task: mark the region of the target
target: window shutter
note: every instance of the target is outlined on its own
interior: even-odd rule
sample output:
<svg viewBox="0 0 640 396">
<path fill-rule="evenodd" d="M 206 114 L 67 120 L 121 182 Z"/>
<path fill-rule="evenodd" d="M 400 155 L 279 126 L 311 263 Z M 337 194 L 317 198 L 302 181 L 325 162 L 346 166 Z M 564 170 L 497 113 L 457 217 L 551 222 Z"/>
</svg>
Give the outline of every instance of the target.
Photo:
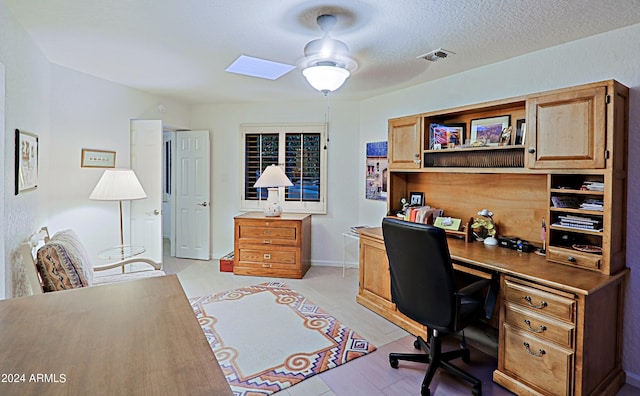
<svg viewBox="0 0 640 396">
<path fill-rule="evenodd" d="M 320 175 L 320 152 L 321 134 L 317 133 L 286 133 L 286 140 L 285 163 L 285 172 L 292 182 L 293 186 L 287 188 L 285 199 L 288 201 L 302 201 L 319 202 L 321 194 Z"/>
<path fill-rule="evenodd" d="M 245 180 L 244 191 L 245 199 L 251 200 L 262 199 L 266 199 L 268 193 L 266 188 L 254 188 L 253 186 L 266 166 L 273 164 L 278 164 L 278 134 L 247 134 L 245 137 Z"/>
</svg>

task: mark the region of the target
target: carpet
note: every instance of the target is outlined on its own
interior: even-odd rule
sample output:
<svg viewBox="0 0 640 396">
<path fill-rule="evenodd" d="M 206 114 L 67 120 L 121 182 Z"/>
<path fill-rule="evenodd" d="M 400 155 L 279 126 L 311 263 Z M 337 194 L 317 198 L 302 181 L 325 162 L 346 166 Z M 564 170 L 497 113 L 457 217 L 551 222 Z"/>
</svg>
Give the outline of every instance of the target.
<svg viewBox="0 0 640 396">
<path fill-rule="evenodd" d="M 317 374 L 374 351 L 376 347 L 326 313 L 306 298 L 279 282 L 269 282 L 257 285 L 190 299 L 191 304 L 209 343 L 227 380 L 236 396 L 268 395 L 294 385 Z"/>
</svg>

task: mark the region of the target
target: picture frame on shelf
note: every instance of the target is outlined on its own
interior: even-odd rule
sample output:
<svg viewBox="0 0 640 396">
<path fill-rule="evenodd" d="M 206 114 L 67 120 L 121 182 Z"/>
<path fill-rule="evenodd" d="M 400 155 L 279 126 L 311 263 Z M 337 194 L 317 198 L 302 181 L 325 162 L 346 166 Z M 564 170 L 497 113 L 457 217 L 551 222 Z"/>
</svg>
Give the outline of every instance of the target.
<svg viewBox="0 0 640 396">
<path fill-rule="evenodd" d="M 505 115 L 503 116 L 491 117 L 471 120 L 470 135 L 471 144 L 478 142 L 482 143 L 486 146 L 499 146 L 502 133 L 510 124 L 510 115 Z"/>
<path fill-rule="evenodd" d="M 81 152 L 81 168 L 115 168 L 115 162 L 116 152 L 114 151 L 101 150 L 85 149 L 83 148 Z"/>
<path fill-rule="evenodd" d="M 514 145 L 524 145 L 525 143 L 526 129 L 526 120 L 524 119 L 520 119 L 516 120 L 516 130 L 514 140 Z"/>
<path fill-rule="evenodd" d="M 437 123 L 431 123 L 429 130 L 429 149 L 434 150 L 446 148 L 452 148 L 461 145 L 465 141 L 466 123 L 460 123 L 445 124 Z"/>
<path fill-rule="evenodd" d="M 513 132 L 513 128 L 514 127 L 510 126 L 507 128 L 503 129 L 500 139 L 499 144 L 501 146 L 506 146 L 511 144 L 513 135 L 512 130 Z"/>
<path fill-rule="evenodd" d="M 38 161 L 39 139 L 35 134 L 15 129 L 15 195 L 37 188 L 38 176 Z"/>
<path fill-rule="evenodd" d="M 424 201 L 425 203 L 424 196 L 424 192 L 410 192 L 409 199 L 410 197 L 409 202 L 410 206 L 424 206 Z"/>
</svg>

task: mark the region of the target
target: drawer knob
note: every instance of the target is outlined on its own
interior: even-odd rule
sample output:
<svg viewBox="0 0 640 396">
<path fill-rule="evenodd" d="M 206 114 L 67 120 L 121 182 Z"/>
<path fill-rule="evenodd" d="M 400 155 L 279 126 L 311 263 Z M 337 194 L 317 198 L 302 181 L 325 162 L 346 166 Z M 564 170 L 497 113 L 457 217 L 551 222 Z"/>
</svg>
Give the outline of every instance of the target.
<svg viewBox="0 0 640 396">
<path fill-rule="evenodd" d="M 576 259 L 574 257 L 570 256 L 567 259 L 569 262 L 574 263 L 576 262 Z"/>
<path fill-rule="evenodd" d="M 537 305 L 532 302 L 532 298 L 530 296 L 526 296 L 525 295 L 524 300 L 526 300 L 530 306 L 535 308 L 540 309 L 544 308 L 548 305 L 546 301 L 541 301 L 539 305 Z"/>
<path fill-rule="evenodd" d="M 531 351 L 529 343 L 525 342 L 523 343 L 528 353 L 532 355 L 537 357 L 541 357 L 545 354 L 546 354 L 545 350 L 541 349 L 540 348 L 538 353 Z"/>
<path fill-rule="evenodd" d="M 271 259 L 271 258 L 270 254 L 264 254 L 263 257 L 266 261 L 267 260 Z"/>
<path fill-rule="evenodd" d="M 273 266 L 270 264 L 266 263 L 261 265 L 263 266 L 261 267 L 266 268 L 270 268 Z"/>
<path fill-rule="evenodd" d="M 536 333 L 541 333 L 547 330 L 546 326 L 542 325 L 539 326 L 539 329 L 532 328 L 530 320 L 526 319 L 525 318 L 524 322 L 530 330 Z"/>
<path fill-rule="evenodd" d="M 272 240 L 263 240 L 263 244 L 272 244 Z"/>
<path fill-rule="evenodd" d="M 271 233 L 271 230 L 266 229 L 268 230 L 263 230 L 263 234 L 268 235 Z"/>
</svg>

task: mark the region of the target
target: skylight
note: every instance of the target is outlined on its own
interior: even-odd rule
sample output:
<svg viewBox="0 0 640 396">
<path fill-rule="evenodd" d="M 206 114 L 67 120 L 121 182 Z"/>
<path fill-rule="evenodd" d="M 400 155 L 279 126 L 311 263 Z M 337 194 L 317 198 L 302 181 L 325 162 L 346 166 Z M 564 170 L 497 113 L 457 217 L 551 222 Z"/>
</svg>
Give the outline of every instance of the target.
<svg viewBox="0 0 640 396">
<path fill-rule="evenodd" d="M 245 75 L 267 79 L 274 80 L 289 72 L 295 68 L 295 66 L 262 59 L 243 55 L 239 56 L 225 71 L 238 74 Z"/>
</svg>

